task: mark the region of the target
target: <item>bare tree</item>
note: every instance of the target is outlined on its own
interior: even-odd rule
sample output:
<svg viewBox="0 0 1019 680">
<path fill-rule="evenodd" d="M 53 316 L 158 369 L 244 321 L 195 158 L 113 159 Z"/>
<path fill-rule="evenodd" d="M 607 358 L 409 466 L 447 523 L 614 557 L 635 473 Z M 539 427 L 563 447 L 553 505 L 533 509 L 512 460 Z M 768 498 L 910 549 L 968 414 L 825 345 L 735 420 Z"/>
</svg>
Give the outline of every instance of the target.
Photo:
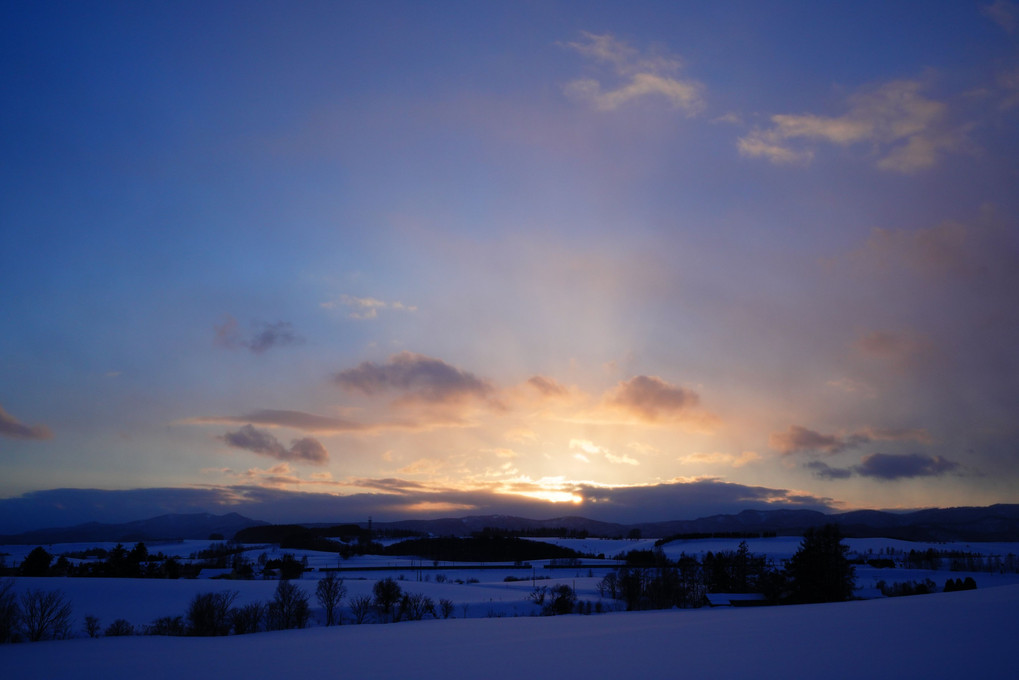
<svg viewBox="0 0 1019 680">
<path fill-rule="evenodd" d="M 225 591 L 218 593 L 202 593 L 195 595 L 191 602 L 187 613 L 188 627 L 189 634 L 199 636 L 216 636 L 229 634 L 231 623 L 231 605 L 238 595 L 238 591 Z"/>
<path fill-rule="evenodd" d="M 0 584 L 0 643 L 14 642 L 21 618 L 21 610 L 13 589 L 15 583 L 13 579 L 1 579 Z"/>
<path fill-rule="evenodd" d="M 356 624 L 362 624 L 366 619 L 372 610 L 373 604 L 373 598 L 369 595 L 361 595 L 350 598 L 349 602 L 350 610 Z"/>
<path fill-rule="evenodd" d="M 266 612 L 266 606 L 260 602 L 253 602 L 235 609 L 231 612 L 231 617 L 233 628 L 235 634 L 246 634 L 258 632 L 261 628 Z"/>
<path fill-rule="evenodd" d="M 21 597 L 22 625 L 28 639 L 33 642 L 42 640 L 66 638 L 70 634 L 71 604 L 59 590 L 45 591 L 33 589 L 23 593 Z"/>
<path fill-rule="evenodd" d="M 439 609 L 443 618 L 445 619 L 449 618 L 453 613 L 455 605 L 451 600 L 442 597 L 439 601 Z"/>
<path fill-rule="evenodd" d="M 267 628 L 271 630 L 281 630 L 305 627 L 310 617 L 310 609 L 307 597 L 301 589 L 287 580 L 281 580 L 276 589 L 273 600 L 269 603 L 267 611 Z"/>
<path fill-rule="evenodd" d="M 85 622 L 85 631 L 89 638 L 95 638 L 99 637 L 101 629 L 100 622 L 98 618 L 92 615 L 86 615 L 84 620 Z"/>
<path fill-rule="evenodd" d="M 415 593 L 408 593 L 403 595 L 399 604 L 398 613 L 394 616 L 398 620 L 402 619 L 411 620 L 420 620 L 427 614 L 431 614 L 435 618 L 436 616 L 434 603 L 430 597 Z"/>
<path fill-rule="evenodd" d="M 316 597 L 325 610 L 326 618 L 326 627 L 340 623 L 340 617 L 336 615 L 338 607 L 347 591 L 342 578 L 338 578 L 335 573 L 330 571 L 324 578 L 319 581 L 316 587 Z"/>
</svg>

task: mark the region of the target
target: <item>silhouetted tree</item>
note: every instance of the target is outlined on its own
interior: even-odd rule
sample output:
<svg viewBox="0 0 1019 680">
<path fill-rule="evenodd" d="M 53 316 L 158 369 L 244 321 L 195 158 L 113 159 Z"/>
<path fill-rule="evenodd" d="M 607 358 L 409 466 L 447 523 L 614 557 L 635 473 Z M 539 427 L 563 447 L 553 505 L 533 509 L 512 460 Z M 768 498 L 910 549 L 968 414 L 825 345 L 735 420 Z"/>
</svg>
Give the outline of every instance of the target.
<svg viewBox="0 0 1019 680">
<path fill-rule="evenodd" d="M 535 587 L 528 598 L 541 608 L 541 615 L 546 616 L 552 616 L 572 613 L 577 599 L 575 592 L 568 584 L 559 584 L 549 587 L 544 585 Z"/>
<path fill-rule="evenodd" d="M 371 611 L 373 606 L 373 597 L 366 594 L 350 598 L 349 605 L 351 613 L 356 624 L 360 624 L 364 623 Z"/>
<path fill-rule="evenodd" d="M 107 627 L 104 632 L 105 636 L 109 637 L 126 636 L 130 636 L 135 634 L 133 625 L 125 619 L 120 618 L 116 620 Z"/>
<path fill-rule="evenodd" d="M 807 530 L 799 549 L 790 561 L 787 567 L 793 601 L 805 603 L 843 601 L 852 598 L 854 587 L 854 570 L 846 556 L 849 548 L 842 543 L 842 536 L 837 525 L 829 524 L 819 529 L 811 528 Z"/>
<path fill-rule="evenodd" d="M 347 593 L 342 578 L 338 578 L 335 572 L 330 572 L 316 584 L 316 598 L 325 610 L 326 618 L 326 626 L 330 626 L 340 622 L 337 612 L 338 606 Z"/>
<path fill-rule="evenodd" d="M 395 619 L 400 620 L 421 620 L 426 614 L 430 614 L 435 618 L 436 616 L 434 601 L 429 597 L 420 594 L 412 593 L 407 593 L 401 598 Z"/>
<path fill-rule="evenodd" d="M 394 611 L 394 606 L 399 602 L 402 597 L 402 590 L 398 583 L 390 576 L 375 583 L 373 589 L 374 603 L 384 618 L 390 618 Z"/>
<path fill-rule="evenodd" d="M 22 627 L 27 638 L 33 642 L 43 640 L 66 638 L 70 632 L 71 604 L 60 591 L 29 590 L 21 595 L 21 613 Z"/>
<path fill-rule="evenodd" d="M 277 587 L 273 598 L 267 606 L 267 629 L 272 630 L 281 630 L 305 627 L 310 617 L 310 610 L 308 598 L 300 588 L 287 580 L 281 580 Z"/>
<path fill-rule="evenodd" d="M 447 619 L 452 615 L 455 608 L 454 604 L 451 600 L 444 598 L 440 598 L 439 603 L 439 610 L 442 616 L 442 618 Z"/>
<path fill-rule="evenodd" d="M 187 629 L 181 616 L 165 616 L 156 619 L 152 624 L 147 627 L 145 631 L 147 635 L 178 636 L 183 636 L 187 634 Z"/>
<path fill-rule="evenodd" d="M 225 591 L 217 593 L 202 593 L 195 595 L 191 602 L 187 614 L 188 634 L 198 636 L 215 636 L 228 635 L 231 627 L 230 613 L 232 604 L 238 595 L 238 591 Z"/>
<path fill-rule="evenodd" d="M 84 628 L 86 635 L 90 638 L 95 638 L 99 637 L 101 629 L 99 619 L 92 615 L 86 615 L 84 619 Z"/>
<path fill-rule="evenodd" d="M 258 632 L 261 628 L 265 617 L 266 607 L 260 602 L 254 602 L 232 610 L 231 615 L 232 626 L 235 634 L 246 634 Z"/>
<path fill-rule="evenodd" d="M 0 579 L 0 643 L 6 643 L 15 641 L 21 620 L 21 610 L 14 589 L 14 579 Z"/>
<path fill-rule="evenodd" d="M 20 575 L 29 577 L 46 576 L 53 556 L 40 546 L 33 549 L 25 558 L 20 567 Z"/>
</svg>

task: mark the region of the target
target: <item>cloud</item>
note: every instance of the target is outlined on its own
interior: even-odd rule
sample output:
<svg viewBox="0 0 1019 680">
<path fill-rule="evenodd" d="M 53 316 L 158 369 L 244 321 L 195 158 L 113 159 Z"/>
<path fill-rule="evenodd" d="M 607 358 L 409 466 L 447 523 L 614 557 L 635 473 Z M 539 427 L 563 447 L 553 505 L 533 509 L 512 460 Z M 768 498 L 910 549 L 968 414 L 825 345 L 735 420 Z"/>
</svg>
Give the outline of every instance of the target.
<svg viewBox="0 0 1019 680">
<path fill-rule="evenodd" d="M 770 117 L 771 127 L 757 128 L 738 140 L 738 147 L 742 155 L 765 158 L 776 164 L 808 163 L 813 159 L 817 143 L 827 143 L 846 147 L 859 144 L 868 144 L 878 156 L 877 164 L 880 168 L 905 173 L 910 173 L 933 166 L 943 153 L 956 150 L 964 145 L 964 133 L 948 128 L 946 104 L 925 97 L 922 93 L 923 85 L 916 81 L 901 80 L 864 90 L 849 98 L 847 111 L 842 116 L 825 116 L 813 114 L 778 114 Z"/>
<path fill-rule="evenodd" d="M 905 368 L 927 362 L 933 357 L 935 349 L 931 340 L 919 334 L 910 332 L 876 330 L 864 334 L 855 341 L 854 348 L 865 356 L 886 361 L 900 368 Z"/>
<path fill-rule="evenodd" d="M 947 221 L 936 226 L 911 230 L 874 228 L 863 246 L 850 255 L 850 259 L 857 263 L 887 272 L 903 267 L 909 272 L 926 278 L 969 277 L 979 274 L 986 265 L 987 259 L 980 242 L 983 235 L 979 230 L 958 222 Z"/>
<path fill-rule="evenodd" d="M 567 388 L 553 379 L 539 375 L 535 375 L 527 380 L 526 384 L 531 387 L 544 397 L 559 397 L 566 396 L 568 392 Z"/>
<path fill-rule="evenodd" d="M 230 349 L 245 348 L 256 354 L 260 354 L 274 347 L 281 347 L 302 343 L 303 339 L 296 335 L 291 323 L 282 321 L 273 323 L 259 322 L 252 322 L 250 333 L 245 333 L 240 330 L 236 319 L 228 315 L 223 323 L 214 327 L 215 333 L 214 341 L 217 345 Z"/>
<path fill-rule="evenodd" d="M 956 470 L 961 466 L 957 463 L 940 457 L 920 454 L 911 454 L 897 455 L 877 453 L 865 457 L 860 464 L 853 469 L 860 475 L 886 480 L 893 480 L 907 478 L 938 476 Z"/>
<path fill-rule="evenodd" d="M 185 424 L 223 424 L 252 423 L 265 426 L 280 427 L 286 427 L 306 431 L 326 433 L 338 433 L 368 430 L 369 426 L 345 419 L 328 417 L 298 411 L 284 410 L 261 409 L 237 416 L 209 416 L 192 418 L 181 422 Z"/>
<path fill-rule="evenodd" d="M 832 467 L 820 461 L 811 461 L 804 463 L 804 467 L 809 470 L 818 478 L 829 480 L 847 479 L 855 475 L 889 481 L 909 478 L 938 476 L 958 470 L 961 466 L 956 462 L 948 460 L 940 456 L 930 456 L 922 454 L 894 454 L 874 453 L 864 457 L 859 465 L 846 468 Z"/>
<path fill-rule="evenodd" d="M 690 116 L 697 114 L 704 108 L 703 95 L 704 85 L 692 79 L 681 79 L 675 76 L 683 64 L 678 58 L 665 52 L 642 54 L 632 47 L 608 34 L 600 35 L 584 32 L 580 41 L 565 43 L 566 47 L 594 61 L 609 65 L 619 80 L 613 89 L 604 90 L 601 82 L 591 78 L 578 79 L 566 84 L 565 91 L 568 95 L 591 103 L 596 109 L 606 111 L 614 110 L 634 100 L 650 96 L 663 98 L 674 108 L 683 110 Z"/>
<path fill-rule="evenodd" d="M 469 372 L 458 369 L 440 360 L 405 351 L 391 357 L 387 363 L 381 364 L 366 361 L 354 368 L 335 374 L 334 381 L 346 389 L 361 392 L 369 396 L 394 390 L 404 392 L 406 398 L 428 402 L 445 403 L 461 402 L 470 398 L 487 398 L 492 391 L 491 386 Z"/>
<path fill-rule="evenodd" d="M 590 462 L 588 455 L 597 456 L 601 456 L 610 463 L 615 464 L 623 464 L 635 466 L 640 465 L 639 461 L 625 454 L 618 455 L 603 447 L 599 446 L 588 440 L 575 439 L 571 439 L 569 445 L 570 450 L 581 450 L 583 453 L 574 454 L 574 458 L 586 463 Z"/>
<path fill-rule="evenodd" d="M 1014 3 L 1007 0 L 997 0 L 992 4 L 982 8 L 982 13 L 990 18 L 1009 34 L 1014 33 L 1019 25 L 1019 7 Z"/>
<path fill-rule="evenodd" d="M 827 435 L 796 425 L 792 425 L 785 431 L 770 434 L 769 441 L 770 447 L 784 454 L 811 452 L 835 454 L 859 447 L 876 440 L 881 441 L 911 441 L 930 444 L 932 440 L 927 430 L 916 428 L 877 428 L 869 427 L 857 432 L 846 435 Z"/>
<path fill-rule="evenodd" d="M 738 455 L 720 452 L 704 453 L 706 452 L 696 452 L 679 458 L 680 462 L 687 464 L 723 465 L 735 468 L 743 467 L 748 464 L 761 460 L 761 456 L 753 451 L 745 451 Z"/>
<path fill-rule="evenodd" d="M 606 395 L 606 401 L 611 407 L 621 410 L 646 422 L 674 421 L 687 415 L 699 405 L 699 396 L 693 391 L 673 385 L 655 376 L 641 375 L 620 383 Z"/>
<path fill-rule="evenodd" d="M 26 425 L 10 414 L 0 405 L 0 436 L 4 436 L 15 439 L 28 440 L 47 440 L 52 438 L 52 432 L 45 425 Z"/>
<path fill-rule="evenodd" d="M 229 446 L 278 459 L 284 461 L 299 461 L 320 464 L 328 462 L 329 454 L 320 442 L 312 438 L 304 438 L 293 440 L 289 449 L 270 433 L 256 428 L 249 424 L 242 427 L 237 432 L 229 432 L 217 438 Z"/>
<path fill-rule="evenodd" d="M 851 469 L 832 467 L 821 461 L 811 461 L 804 463 L 804 467 L 812 471 L 815 476 L 821 479 L 829 480 L 844 479 L 851 477 L 853 473 Z"/>
<path fill-rule="evenodd" d="M 328 309 L 336 309 L 339 305 L 348 308 L 348 318 L 360 320 L 376 319 L 380 310 L 388 309 L 396 311 L 416 312 L 418 307 L 405 304 L 399 301 L 389 302 L 369 297 L 356 297 L 344 294 L 336 300 L 321 303 L 321 307 Z"/>
<path fill-rule="evenodd" d="M 847 449 L 847 442 L 834 435 L 825 435 L 798 425 L 792 425 L 784 432 L 772 433 L 769 438 L 769 444 L 773 449 L 785 454 L 809 451 L 818 451 L 828 453 L 837 453 Z"/>
</svg>

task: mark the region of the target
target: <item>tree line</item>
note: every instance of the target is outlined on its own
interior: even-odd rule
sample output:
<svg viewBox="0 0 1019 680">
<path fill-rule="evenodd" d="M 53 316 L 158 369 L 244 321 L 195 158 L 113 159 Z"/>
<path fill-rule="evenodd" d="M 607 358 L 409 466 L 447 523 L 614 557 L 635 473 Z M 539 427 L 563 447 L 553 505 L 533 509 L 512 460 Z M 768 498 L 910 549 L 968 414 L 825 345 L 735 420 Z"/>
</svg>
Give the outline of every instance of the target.
<svg viewBox="0 0 1019 680">
<path fill-rule="evenodd" d="M 780 568 L 764 556 L 754 555 L 744 540 L 735 551 L 707 552 L 700 561 L 683 553 L 678 560 L 670 560 L 659 545 L 652 550 L 632 551 L 625 556 L 627 564 L 609 573 L 599 585 L 600 595 L 624 602 L 627 610 L 697 607 L 705 605 L 708 592 L 761 594 L 769 604 L 843 601 L 852 598 L 855 582 L 854 569 L 847 557 L 848 550 L 836 525 L 808 529 L 797 552 L 785 566 Z"/>
<path fill-rule="evenodd" d="M 310 623 L 311 611 L 310 597 L 289 579 L 280 580 L 270 601 L 234 605 L 240 593 L 231 590 L 199 593 L 192 598 L 184 614 L 159 617 L 148 625 L 137 627 L 120 617 L 104 627 L 96 616 L 84 616 L 82 631 L 87 638 L 139 635 L 191 636 L 219 636 L 304 628 Z M 454 602 L 444 598 L 436 602 L 431 597 L 405 591 L 392 577 L 375 582 L 371 593 L 346 599 L 347 589 L 342 578 L 330 572 L 317 582 L 314 595 L 322 610 L 324 626 L 340 625 L 344 622 L 343 605 L 346 600 L 350 623 L 360 624 L 372 622 L 387 623 L 427 618 L 452 618 L 455 608 Z M 0 584 L 0 643 L 65 639 L 74 636 L 71 601 L 59 590 L 29 589 L 17 594 L 14 579 L 1 579 Z"/>
</svg>

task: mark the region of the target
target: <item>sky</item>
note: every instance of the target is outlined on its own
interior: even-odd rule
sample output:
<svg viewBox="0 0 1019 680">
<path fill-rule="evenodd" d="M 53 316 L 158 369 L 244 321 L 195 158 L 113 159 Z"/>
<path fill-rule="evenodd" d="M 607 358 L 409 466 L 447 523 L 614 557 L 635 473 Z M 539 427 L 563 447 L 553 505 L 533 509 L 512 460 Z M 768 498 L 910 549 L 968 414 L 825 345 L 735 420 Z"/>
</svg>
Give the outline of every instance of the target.
<svg viewBox="0 0 1019 680">
<path fill-rule="evenodd" d="M 750 508 L 897 509 L 1019 502 L 1019 4 L 1012 1 L 893 2 L 344 2 L 2 3 L 0 22 L 0 530 L 149 517 L 167 512 L 237 512 L 268 521 L 337 521 L 509 513 L 543 518 L 577 514 L 616 522 L 682 519 Z"/>
</svg>

